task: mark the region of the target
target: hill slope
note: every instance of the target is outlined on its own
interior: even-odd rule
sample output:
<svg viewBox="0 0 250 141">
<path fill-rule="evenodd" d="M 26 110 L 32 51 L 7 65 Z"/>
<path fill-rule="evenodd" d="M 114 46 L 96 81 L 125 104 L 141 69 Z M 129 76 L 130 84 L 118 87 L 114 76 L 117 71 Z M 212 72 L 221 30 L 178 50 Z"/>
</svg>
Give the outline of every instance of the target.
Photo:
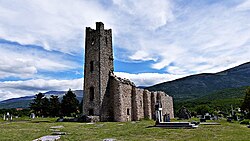
<svg viewBox="0 0 250 141">
<path fill-rule="evenodd" d="M 217 91 L 204 96 L 196 99 L 191 99 L 184 101 L 178 101 L 174 103 L 176 105 L 174 106 L 176 111 L 183 106 L 184 106 L 192 111 L 195 111 L 196 108 L 202 106 L 207 106 L 211 109 L 223 111 L 230 111 L 232 105 L 234 108 L 239 107 L 240 107 L 245 95 L 245 90 L 246 92 L 247 87 L 240 87 L 238 88 L 232 88 L 220 90 Z"/>
<path fill-rule="evenodd" d="M 153 86 L 147 87 L 147 89 L 155 91 L 156 90 L 161 90 L 174 97 L 175 101 L 181 101 L 189 99 L 194 99 L 199 98 L 208 94 L 214 92 L 228 88 L 234 88 L 246 86 L 250 86 L 250 62 L 238 66 L 218 73 L 204 74 L 202 74 L 194 75 L 175 80 L 173 81 L 161 83 Z"/>
</svg>

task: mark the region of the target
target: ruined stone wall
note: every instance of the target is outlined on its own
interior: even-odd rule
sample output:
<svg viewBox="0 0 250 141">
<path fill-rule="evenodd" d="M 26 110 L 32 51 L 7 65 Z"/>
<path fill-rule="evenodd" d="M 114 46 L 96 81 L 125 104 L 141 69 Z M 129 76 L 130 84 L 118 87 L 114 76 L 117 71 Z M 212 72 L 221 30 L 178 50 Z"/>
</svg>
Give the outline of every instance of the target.
<svg viewBox="0 0 250 141">
<path fill-rule="evenodd" d="M 162 115 L 165 115 L 167 111 L 168 106 L 167 108 L 166 106 L 166 102 L 165 93 L 161 91 L 157 91 L 157 101 L 161 103 L 162 105 Z"/>
<path fill-rule="evenodd" d="M 150 119 L 155 118 L 155 105 L 157 101 L 161 102 L 162 103 L 163 111 L 162 110 L 163 115 L 166 114 L 170 114 L 170 118 L 173 118 L 173 106 L 172 97 L 171 97 L 160 91 L 155 92 L 151 92 L 147 90 L 143 89 L 137 88 L 135 86 L 132 82 L 127 79 L 122 79 L 118 77 L 117 77 L 111 73 L 110 78 L 110 94 L 107 100 L 109 104 L 108 103 L 105 107 L 110 110 L 108 110 L 107 114 L 103 113 L 102 117 L 110 117 L 108 118 L 103 118 L 102 121 L 117 121 L 122 122 L 134 120 L 135 121 L 145 118 L 146 118 Z M 104 98 L 104 102 L 102 103 L 105 103 L 106 98 Z"/>
<path fill-rule="evenodd" d="M 171 96 L 167 95 L 166 96 L 166 103 L 167 111 L 166 112 L 170 114 L 170 118 L 174 118 L 174 113 L 173 102 L 173 98 Z"/>
<path fill-rule="evenodd" d="M 122 122 L 127 121 L 131 121 L 133 112 L 132 109 L 132 93 L 134 85 L 133 83 L 126 79 L 122 79 L 113 75 L 111 75 L 111 94 L 115 96 L 113 96 L 114 98 L 114 121 L 118 121 Z"/>
<path fill-rule="evenodd" d="M 155 112 L 155 106 L 156 102 L 157 92 L 151 92 L 151 113 L 152 119 L 156 120 L 154 119 L 156 119 Z"/>
<path fill-rule="evenodd" d="M 111 93 L 109 94 L 113 96 L 113 112 L 112 110 L 113 116 L 113 121 L 123 121 L 123 114 L 122 109 L 123 105 L 122 92 L 121 84 L 117 78 L 112 76 L 111 75 L 110 82 L 110 91 Z"/>
<path fill-rule="evenodd" d="M 161 102 L 162 106 L 162 115 L 169 114 L 170 116 L 170 118 L 174 118 L 173 106 L 173 102 L 172 97 L 171 97 L 165 93 L 161 91 L 157 91 L 157 100 L 159 100 Z"/>
<path fill-rule="evenodd" d="M 151 92 L 147 90 L 144 90 L 143 95 L 143 106 L 144 114 L 144 118 L 148 119 L 152 119 L 151 106 Z"/>
<path fill-rule="evenodd" d="M 143 95 L 144 89 L 140 89 L 140 88 L 133 87 L 134 91 L 133 89 L 132 98 L 132 104 L 133 112 L 133 116 L 132 120 L 139 120 L 143 118 L 144 118 L 143 100 Z"/>
<path fill-rule="evenodd" d="M 121 92 L 122 97 L 123 107 L 121 108 L 122 112 L 122 121 L 131 121 L 132 119 L 132 99 L 131 101 L 132 94 L 133 86 L 132 86 L 128 84 L 121 83 L 122 93 Z"/>
</svg>

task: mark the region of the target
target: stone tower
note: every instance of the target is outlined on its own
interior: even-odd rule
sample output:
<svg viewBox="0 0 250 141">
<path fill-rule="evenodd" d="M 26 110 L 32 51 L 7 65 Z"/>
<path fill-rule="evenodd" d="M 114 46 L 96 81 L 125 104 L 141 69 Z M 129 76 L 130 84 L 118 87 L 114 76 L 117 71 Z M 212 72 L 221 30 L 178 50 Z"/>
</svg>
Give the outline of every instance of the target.
<svg viewBox="0 0 250 141">
<path fill-rule="evenodd" d="M 86 27 L 85 46 L 85 54 L 84 77 L 84 93 L 85 91 L 84 98 L 83 113 L 88 116 L 98 116 L 102 119 L 103 112 L 104 106 L 103 108 L 104 103 L 103 103 L 105 95 L 109 95 L 109 77 L 111 72 L 113 72 L 113 60 L 112 37 L 112 29 L 104 29 L 104 24 L 101 22 L 96 22 L 96 29 L 91 29 L 90 27 Z"/>
</svg>

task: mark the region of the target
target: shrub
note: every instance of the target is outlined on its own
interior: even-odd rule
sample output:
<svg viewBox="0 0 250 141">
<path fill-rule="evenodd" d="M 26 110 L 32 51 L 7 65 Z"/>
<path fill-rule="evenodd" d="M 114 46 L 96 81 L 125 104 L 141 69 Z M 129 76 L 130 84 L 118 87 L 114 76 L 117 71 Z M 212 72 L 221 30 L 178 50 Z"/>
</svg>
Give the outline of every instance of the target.
<svg viewBox="0 0 250 141">
<path fill-rule="evenodd" d="M 248 125 L 249 124 L 249 120 L 244 120 L 240 122 L 240 124 L 244 124 Z"/>
</svg>

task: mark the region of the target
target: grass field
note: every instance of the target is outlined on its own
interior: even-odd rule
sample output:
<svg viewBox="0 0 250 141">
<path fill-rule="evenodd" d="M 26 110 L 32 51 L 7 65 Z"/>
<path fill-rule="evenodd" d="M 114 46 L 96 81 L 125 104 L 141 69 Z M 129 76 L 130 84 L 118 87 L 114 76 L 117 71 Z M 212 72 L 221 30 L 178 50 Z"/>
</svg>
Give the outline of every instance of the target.
<svg viewBox="0 0 250 141">
<path fill-rule="evenodd" d="M 250 141 L 250 128 L 247 128 L 246 125 L 241 125 L 237 122 L 233 123 L 228 123 L 222 120 L 218 121 L 222 125 L 201 125 L 196 129 L 168 129 L 152 127 L 148 127 L 154 125 L 154 121 L 149 120 L 145 120 L 137 122 L 101 122 L 93 124 L 80 123 L 72 122 L 55 122 L 56 119 L 49 118 L 45 118 L 41 119 L 29 120 L 20 119 L 12 122 L 8 122 L 0 120 L 0 141 L 11 141 L 15 140 L 22 141 L 30 141 L 45 135 L 50 135 L 52 132 L 49 127 L 56 126 L 65 126 L 59 130 L 68 134 L 61 137 L 61 140 L 79 141 L 90 140 L 102 140 L 108 138 L 112 138 L 118 140 L 134 140 L 136 141 L 141 140 L 145 141 L 146 140 L 161 140 L 168 141 L 177 140 L 181 141 L 185 140 L 190 141 L 194 140 L 197 141 L 215 141 L 219 140 L 224 141 Z"/>
</svg>

